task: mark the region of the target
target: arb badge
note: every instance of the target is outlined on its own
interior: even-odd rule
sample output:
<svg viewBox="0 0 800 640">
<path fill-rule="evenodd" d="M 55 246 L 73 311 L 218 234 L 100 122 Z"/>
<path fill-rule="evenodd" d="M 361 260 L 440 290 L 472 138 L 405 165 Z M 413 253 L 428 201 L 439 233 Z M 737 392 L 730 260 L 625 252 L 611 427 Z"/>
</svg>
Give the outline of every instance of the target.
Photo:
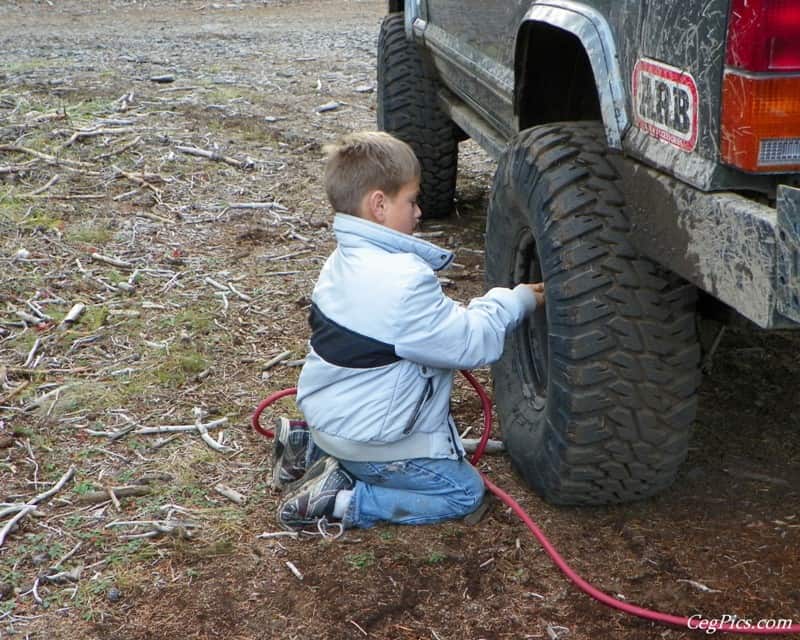
<svg viewBox="0 0 800 640">
<path fill-rule="evenodd" d="M 638 127 L 653 136 L 687 151 L 695 150 L 698 134 L 698 95 L 696 83 L 689 73 L 665 64 L 650 59 L 639 59 L 636 64 L 633 73 L 633 99 L 636 123 Z"/>
</svg>

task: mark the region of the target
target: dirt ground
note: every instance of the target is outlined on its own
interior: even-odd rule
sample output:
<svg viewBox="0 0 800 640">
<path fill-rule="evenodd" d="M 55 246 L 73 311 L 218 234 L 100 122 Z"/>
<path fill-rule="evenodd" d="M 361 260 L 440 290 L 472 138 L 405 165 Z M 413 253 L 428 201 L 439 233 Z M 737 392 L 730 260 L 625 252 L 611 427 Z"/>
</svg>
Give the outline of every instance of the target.
<svg viewBox="0 0 800 640">
<path fill-rule="evenodd" d="M 0 638 L 137 640 L 282 638 L 489 639 L 682 638 L 700 634 L 640 621 L 594 603 L 564 579 L 518 520 L 496 502 L 479 523 L 350 531 L 341 539 L 258 537 L 278 530 L 273 518 L 278 498 L 268 487 L 270 445 L 251 431 L 248 417 L 262 396 L 295 383 L 308 334 L 306 317 L 315 275 L 332 246 L 329 213 L 321 189 L 322 145 L 346 131 L 375 127 L 375 47 L 385 3 L 350 0 L 238 2 L 43 1 L 0 4 L 0 274 L 0 528 L 20 507 L 64 478 L 63 486 L 20 520 L 0 546 Z M 486 456 L 480 467 L 526 507 L 570 564 L 596 586 L 631 603 L 675 614 L 800 621 L 800 343 L 794 334 L 728 330 L 701 389 L 701 406 L 690 454 L 674 487 L 653 500 L 620 507 L 571 509 L 548 506 L 523 486 L 504 456 Z M 464 302 L 482 291 L 484 207 L 494 165 L 473 143 L 462 144 L 456 217 L 423 228 L 458 254 L 447 292 Z M 479 403 L 462 383 L 452 405 L 459 423 L 479 425 Z M 188 424 L 188 432 L 146 434 L 139 428 Z M 77 302 L 86 306 L 75 323 L 63 320 Z M 296 409 L 287 401 L 263 421 Z M 197 420 L 211 426 L 205 442 L 195 426 Z M 238 502 L 219 494 L 220 485 L 234 490 Z M 487 370 L 477 376 L 490 386 Z"/>
</svg>

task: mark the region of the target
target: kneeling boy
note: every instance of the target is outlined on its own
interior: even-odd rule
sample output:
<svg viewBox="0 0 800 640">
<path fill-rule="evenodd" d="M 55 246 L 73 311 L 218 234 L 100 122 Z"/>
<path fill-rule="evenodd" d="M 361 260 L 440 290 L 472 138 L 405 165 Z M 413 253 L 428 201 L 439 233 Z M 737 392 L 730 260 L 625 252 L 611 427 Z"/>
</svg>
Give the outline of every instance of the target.
<svg viewBox="0 0 800 640">
<path fill-rule="evenodd" d="M 338 246 L 324 264 L 312 295 L 310 351 L 299 378 L 297 400 L 310 428 L 284 420 L 276 435 L 274 479 L 279 484 L 293 480 L 308 469 L 279 505 L 278 522 L 287 529 L 303 528 L 323 518 L 340 521 L 344 527 L 370 527 L 382 521 L 404 524 L 426 524 L 467 515 L 479 506 L 485 489 L 477 471 L 464 458 L 464 452 L 449 408 L 454 369 L 479 367 L 499 359 L 507 332 L 544 301 L 543 284 L 521 284 L 512 289 L 494 288 L 465 306 L 445 296 L 435 273 L 451 263 L 453 253 L 412 235 L 422 213 L 416 203 L 420 185 L 420 164 L 409 146 L 384 132 L 351 133 L 330 149 L 324 179 L 329 201 L 336 213 L 333 226 Z"/>
</svg>

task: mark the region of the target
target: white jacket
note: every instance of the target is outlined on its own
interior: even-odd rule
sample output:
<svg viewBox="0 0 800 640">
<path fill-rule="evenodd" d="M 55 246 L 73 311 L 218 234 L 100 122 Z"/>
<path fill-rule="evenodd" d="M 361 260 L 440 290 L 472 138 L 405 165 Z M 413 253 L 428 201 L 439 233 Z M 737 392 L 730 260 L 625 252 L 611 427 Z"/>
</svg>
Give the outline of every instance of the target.
<svg viewBox="0 0 800 640">
<path fill-rule="evenodd" d="M 464 454 L 449 409 L 454 369 L 479 367 L 497 360 L 501 355 L 507 330 L 517 325 L 536 305 L 536 299 L 529 287 L 494 288 L 465 307 L 444 295 L 435 272 L 448 266 L 454 254 L 435 245 L 355 216 L 337 214 L 333 225 L 338 245 L 323 267 L 312 295 L 310 350 L 298 382 L 297 402 L 310 426 L 314 442 L 331 455 L 344 460 L 381 462 L 415 458 L 459 458 Z"/>
</svg>

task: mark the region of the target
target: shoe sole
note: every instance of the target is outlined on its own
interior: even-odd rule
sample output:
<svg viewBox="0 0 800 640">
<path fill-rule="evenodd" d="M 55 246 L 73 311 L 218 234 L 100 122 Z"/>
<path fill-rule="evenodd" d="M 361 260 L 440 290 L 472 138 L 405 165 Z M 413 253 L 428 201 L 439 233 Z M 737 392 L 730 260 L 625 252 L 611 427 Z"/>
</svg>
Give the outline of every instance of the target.
<svg viewBox="0 0 800 640">
<path fill-rule="evenodd" d="M 277 522 L 282 527 L 290 531 L 295 531 L 315 522 L 317 518 L 303 520 L 299 520 L 295 527 L 283 522 L 280 518 L 280 511 L 282 505 L 294 499 L 300 492 L 311 491 L 314 485 L 319 482 L 320 476 L 324 476 L 326 471 L 331 467 L 337 468 L 339 465 L 338 460 L 329 456 L 325 456 L 317 461 L 309 468 L 301 479 L 292 483 L 284 498 L 279 505 Z"/>
</svg>

